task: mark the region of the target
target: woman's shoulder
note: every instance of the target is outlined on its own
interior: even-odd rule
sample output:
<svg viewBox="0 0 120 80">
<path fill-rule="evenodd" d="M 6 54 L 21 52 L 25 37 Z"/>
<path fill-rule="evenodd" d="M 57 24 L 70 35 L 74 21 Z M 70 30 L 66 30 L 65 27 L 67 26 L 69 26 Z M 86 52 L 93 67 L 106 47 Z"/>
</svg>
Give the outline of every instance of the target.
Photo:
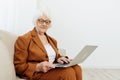
<svg viewBox="0 0 120 80">
<path fill-rule="evenodd" d="M 28 32 L 24 34 L 19 36 L 18 37 L 18 38 L 22 38 L 27 39 L 27 40 L 31 38 L 31 31 Z"/>
<path fill-rule="evenodd" d="M 31 35 L 30 31 L 22 35 L 18 36 L 18 37 L 15 43 L 16 45 L 23 46 L 23 47 L 28 46 L 31 39 Z"/>
<path fill-rule="evenodd" d="M 31 38 L 31 31 L 29 31 L 23 34 L 24 35 L 19 35 L 16 41 L 17 42 L 21 42 L 19 43 L 23 42 L 22 43 L 24 42 L 26 44 L 30 42 Z"/>
</svg>

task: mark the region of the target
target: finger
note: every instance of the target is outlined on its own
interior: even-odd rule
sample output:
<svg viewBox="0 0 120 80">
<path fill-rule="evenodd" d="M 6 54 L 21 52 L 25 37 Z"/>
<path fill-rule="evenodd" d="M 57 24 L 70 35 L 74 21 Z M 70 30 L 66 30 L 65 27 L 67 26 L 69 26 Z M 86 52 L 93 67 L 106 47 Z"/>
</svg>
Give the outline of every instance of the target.
<svg viewBox="0 0 120 80">
<path fill-rule="evenodd" d="M 67 59 L 64 57 L 63 56 L 60 60 L 66 63 L 67 63 Z"/>
<path fill-rule="evenodd" d="M 67 60 L 69 64 L 71 60 L 69 59 L 67 59 Z"/>
<path fill-rule="evenodd" d="M 70 63 L 70 60 L 66 58 L 62 60 L 66 63 Z"/>
<path fill-rule="evenodd" d="M 42 71 L 45 73 L 48 71 L 47 67 L 43 67 Z"/>
<path fill-rule="evenodd" d="M 54 68 L 55 68 L 55 65 L 54 65 L 50 63 L 49 62 L 48 68 L 51 68 L 49 69 Z"/>
<path fill-rule="evenodd" d="M 69 60 L 68 62 L 65 58 L 65 60 L 63 60 L 64 64 L 70 63 L 69 62 Z"/>
<path fill-rule="evenodd" d="M 60 59 L 59 58 L 58 63 L 63 64 L 64 62 Z"/>
</svg>

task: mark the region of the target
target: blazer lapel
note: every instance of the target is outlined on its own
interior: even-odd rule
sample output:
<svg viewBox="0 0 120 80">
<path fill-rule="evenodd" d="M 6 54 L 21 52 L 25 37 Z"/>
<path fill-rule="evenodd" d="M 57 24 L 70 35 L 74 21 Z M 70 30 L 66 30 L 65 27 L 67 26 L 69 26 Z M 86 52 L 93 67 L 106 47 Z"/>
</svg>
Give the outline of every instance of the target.
<svg viewBox="0 0 120 80">
<path fill-rule="evenodd" d="M 56 47 L 54 45 L 50 38 L 47 36 L 47 38 L 52 47 L 55 51 L 56 55 L 57 58 L 58 56 L 58 51 Z"/>
<path fill-rule="evenodd" d="M 47 54 L 47 53 L 42 43 L 39 38 L 35 29 L 35 28 L 31 31 L 32 39 L 32 40 L 37 44 L 39 48 L 41 48 L 43 51 L 44 52 Z"/>
</svg>

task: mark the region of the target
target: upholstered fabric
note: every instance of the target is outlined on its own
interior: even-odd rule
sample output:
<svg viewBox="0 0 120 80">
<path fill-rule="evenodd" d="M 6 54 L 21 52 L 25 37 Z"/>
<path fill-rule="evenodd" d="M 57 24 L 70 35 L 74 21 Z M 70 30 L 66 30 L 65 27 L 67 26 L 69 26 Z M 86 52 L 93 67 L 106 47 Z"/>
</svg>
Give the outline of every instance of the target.
<svg viewBox="0 0 120 80">
<path fill-rule="evenodd" d="M 11 33 L 6 31 L 0 30 L 0 41 L 1 39 L 7 48 L 10 54 L 11 59 L 13 60 L 14 48 L 14 44 L 17 38 L 17 35 L 13 34 L 11 34 Z"/>
<path fill-rule="evenodd" d="M 10 54 L 7 48 L 1 40 L 0 41 L 0 80 L 15 80 L 16 79 L 14 67 L 13 63 L 11 59 Z"/>
<path fill-rule="evenodd" d="M 9 32 L 2 30 L 0 30 L 0 80 L 25 80 L 23 79 L 19 79 L 17 76 L 16 78 L 15 71 L 13 63 L 14 48 L 14 44 L 17 38 L 17 35 L 13 34 L 12 34 Z"/>
</svg>

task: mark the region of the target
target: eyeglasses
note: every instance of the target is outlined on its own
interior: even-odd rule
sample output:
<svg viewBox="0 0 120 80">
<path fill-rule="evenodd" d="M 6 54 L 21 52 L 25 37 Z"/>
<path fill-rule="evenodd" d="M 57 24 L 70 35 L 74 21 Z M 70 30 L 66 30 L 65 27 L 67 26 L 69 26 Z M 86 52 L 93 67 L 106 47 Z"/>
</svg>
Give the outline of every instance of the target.
<svg viewBox="0 0 120 80">
<path fill-rule="evenodd" d="M 51 23 L 51 20 L 50 20 L 38 19 L 38 21 L 40 24 L 44 24 L 44 23 L 48 25 Z"/>
</svg>

